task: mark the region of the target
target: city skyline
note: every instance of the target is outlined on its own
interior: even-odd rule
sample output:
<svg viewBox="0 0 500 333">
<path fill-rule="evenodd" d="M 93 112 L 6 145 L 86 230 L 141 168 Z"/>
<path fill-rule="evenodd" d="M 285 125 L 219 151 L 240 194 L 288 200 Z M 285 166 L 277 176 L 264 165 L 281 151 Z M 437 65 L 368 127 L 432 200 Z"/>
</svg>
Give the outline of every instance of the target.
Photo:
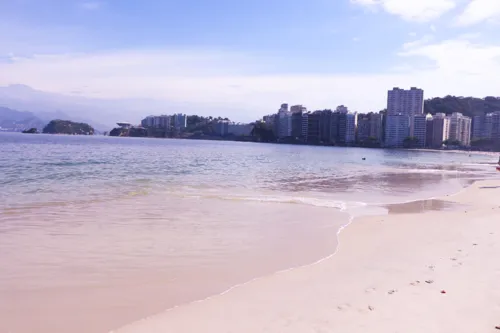
<svg viewBox="0 0 500 333">
<path fill-rule="evenodd" d="M 140 1 L 27 0 L 0 2 L 0 85 L 22 84 L 50 93 L 88 99 L 104 113 L 123 113 L 127 119 L 140 119 L 145 109 L 157 113 L 163 107 L 190 114 L 222 114 L 239 121 L 249 121 L 284 100 L 306 103 L 312 110 L 327 105 L 345 104 L 360 112 L 381 110 L 385 104 L 385 86 L 425 86 L 427 98 L 450 94 L 460 96 L 495 96 L 500 80 L 495 73 L 499 72 L 500 38 L 495 32 L 500 10 L 495 2 L 480 0 L 442 0 L 430 1 L 410 0 L 403 2 L 382 0 L 292 1 L 277 0 L 270 4 L 264 0 L 235 2 L 220 0 L 212 1 L 208 7 L 204 1 L 167 2 L 156 0 Z M 298 18 L 302 24 L 293 24 Z"/>
</svg>

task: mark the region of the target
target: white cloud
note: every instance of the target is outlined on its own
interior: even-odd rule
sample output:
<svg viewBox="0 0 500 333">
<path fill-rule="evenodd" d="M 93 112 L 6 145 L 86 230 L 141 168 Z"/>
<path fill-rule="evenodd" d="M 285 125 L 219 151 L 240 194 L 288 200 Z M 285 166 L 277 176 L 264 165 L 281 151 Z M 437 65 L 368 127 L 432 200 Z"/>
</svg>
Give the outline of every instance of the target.
<svg viewBox="0 0 500 333">
<path fill-rule="evenodd" d="M 479 75 L 489 78 L 495 73 L 500 73 L 500 46 L 494 45 L 484 45 L 472 42 L 465 38 L 458 38 L 444 41 L 432 44 L 418 43 L 411 45 L 405 44 L 400 55 L 406 57 L 422 57 L 431 61 L 435 64 L 436 74 Z M 465 84 L 470 79 L 464 76 L 463 83 Z"/>
<path fill-rule="evenodd" d="M 86 1 L 88 2 L 83 2 L 79 4 L 80 7 L 87 10 L 97 10 L 101 8 L 103 4 L 102 2 L 96 1 Z"/>
<path fill-rule="evenodd" d="M 268 74 L 256 75 L 255 72 L 266 73 L 279 60 L 234 53 L 193 50 L 189 51 L 156 50 L 142 51 L 122 51 L 94 54 L 37 56 L 30 58 L 15 58 L 9 63 L 0 63 L 0 85 L 20 83 L 45 91 L 68 94 L 78 91 L 81 97 L 114 99 L 123 100 L 130 98 L 140 99 L 142 104 L 136 104 L 142 115 L 146 115 L 153 109 L 151 100 L 164 101 L 166 110 L 171 105 L 177 105 L 181 112 L 226 115 L 235 120 L 248 121 L 274 111 L 282 101 L 306 105 L 309 109 L 332 108 L 340 104 L 348 105 L 351 109 L 362 112 L 384 108 L 386 101 L 386 91 L 394 86 L 408 87 L 419 86 L 425 89 L 427 96 L 443 96 L 449 94 L 485 96 L 498 94 L 496 90 L 500 83 L 498 57 L 500 53 L 500 47 L 474 44 L 466 40 L 454 40 L 430 44 L 431 39 L 424 39 L 417 43 L 407 45 L 400 55 L 405 62 L 396 72 L 387 70 L 374 74 L 353 73 L 349 74 Z M 433 63 L 432 67 L 416 68 L 420 58 Z M 129 121 L 138 121 L 138 115 Z M 158 111 L 158 101 L 153 107 Z M 363 98 L 358 94 L 363 91 Z"/>
<path fill-rule="evenodd" d="M 368 8 L 375 8 L 379 7 L 391 14 L 399 16 L 405 20 L 410 21 L 424 22 L 436 19 L 438 18 L 447 12 L 455 8 L 458 0 L 351 0 L 352 3 L 364 6 Z"/>
<path fill-rule="evenodd" d="M 433 35 L 424 35 L 422 38 L 409 42 L 403 44 L 403 48 L 404 50 L 413 49 L 419 46 L 427 44 L 434 39 Z"/>
<path fill-rule="evenodd" d="M 459 25 L 464 26 L 468 26 L 476 24 L 496 18 L 500 17 L 500 0 L 472 0 L 466 7 L 462 14 L 457 17 L 456 22 Z"/>
</svg>

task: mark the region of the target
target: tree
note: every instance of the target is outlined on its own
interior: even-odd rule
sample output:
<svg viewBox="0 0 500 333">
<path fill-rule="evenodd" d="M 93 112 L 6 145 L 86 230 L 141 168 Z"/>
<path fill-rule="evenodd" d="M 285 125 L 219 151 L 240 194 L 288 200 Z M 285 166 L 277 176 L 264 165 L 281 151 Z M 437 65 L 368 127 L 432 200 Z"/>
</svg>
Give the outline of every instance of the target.
<svg viewBox="0 0 500 333">
<path fill-rule="evenodd" d="M 276 137 L 272 129 L 265 123 L 260 121 L 255 123 L 253 128 L 251 132 L 251 136 L 255 137 L 258 141 L 263 142 L 274 142 L 276 141 Z"/>
<path fill-rule="evenodd" d="M 418 147 L 419 139 L 416 137 L 408 137 L 403 140 L 403 146 L 406 148 L 414 148 Z"/>
<path fill-rule="evenodd" d="M 450 140 L 448 139 L 443 142 L 444 145 L 449 146 L 460 146 L 461 144 L 462 143 L 458 140 Z"/>
</svg>

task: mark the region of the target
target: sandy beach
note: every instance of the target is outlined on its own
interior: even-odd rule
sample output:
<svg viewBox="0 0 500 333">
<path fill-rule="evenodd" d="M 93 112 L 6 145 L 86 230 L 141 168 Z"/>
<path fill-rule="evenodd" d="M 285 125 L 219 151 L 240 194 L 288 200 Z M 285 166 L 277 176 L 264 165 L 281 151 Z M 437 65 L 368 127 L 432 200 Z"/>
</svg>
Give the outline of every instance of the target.
<svg viewBox="0 0 500 333">
<path fill-rule="evenodd" d="M 422 203 L 408 206 L 408 210 L 382 216 L 359 217 L 340 233 L 337 253 L 319 263 L 279 273 L 252 281 L 218 296 L 172 309 L 115 331 L 117 333 L 216 332 L 401 332 L 451 333 L 462 332 L 495 332 L 500 324 L 500 187 L 500 181 L 480 181 L 460 193 L 441 199 L 456 203 L 453 209 L 436 210 L 431 207 L 448 206 Z"/>
</svg>

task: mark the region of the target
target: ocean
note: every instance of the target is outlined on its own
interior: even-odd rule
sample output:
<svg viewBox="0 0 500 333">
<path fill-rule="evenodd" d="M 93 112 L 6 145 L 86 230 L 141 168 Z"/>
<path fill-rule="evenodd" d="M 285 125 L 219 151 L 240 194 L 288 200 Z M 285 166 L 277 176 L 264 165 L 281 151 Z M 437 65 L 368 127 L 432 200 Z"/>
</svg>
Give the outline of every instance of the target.
<svg viewBox="0 0 500 333">
<path fill-rule="evenodd" d="M 210 141 L 14 134 L 0 133 L 0 333 L 105 333 L 175 306 L 202 299 L 225 291 L 233 286 L 274 272 L 312 263 L 336 252 L 338 230 L 351 222 L 354 217 L 366 214 L 388 214 L 387 205 L 426 199 L 456 193 L 475 180 L 495 176 L 496 156 L 460 153 L 303 146 Z"/>
</svg>

